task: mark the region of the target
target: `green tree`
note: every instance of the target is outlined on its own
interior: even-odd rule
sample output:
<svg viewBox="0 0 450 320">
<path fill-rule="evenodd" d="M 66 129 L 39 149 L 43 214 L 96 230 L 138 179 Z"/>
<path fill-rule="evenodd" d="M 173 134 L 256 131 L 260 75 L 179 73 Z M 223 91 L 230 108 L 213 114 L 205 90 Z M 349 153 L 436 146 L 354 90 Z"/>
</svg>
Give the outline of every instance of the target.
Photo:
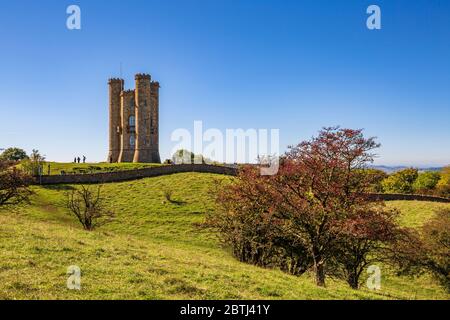
<svg viewBox="0 0 450 320">
<path fill-rule="evenodd" d="M 419 173 L 419 174 L 413 185 L 414 192 L 419 193 L 429 193 L 433 191 L 436 187 L 441 177 L 440 173 L 439 172 L 427 171 L 428 172 Z"/>
<path fill-rule="evenodd" d="M 1 153 L 0 156 L 0 161 L 19 161 L 25 159 L 29 158 L 28 157 L 25 151 L 22 149 L 14 147 L 10 148 L 8 148 Z"/>
<path fill-rule="evenodd" d="M 179 149 L 181 150 L 178 150 L 173 154 L 172 159 L 173 163 L 178 164 L 180 164 L 193 163 L 195 155 L 195 154 L 188 150 L 183 149 Z"/>
<path fill-rule="evenodd" d="M 43 172 L 43 167 L 45 163 L 45 158 L 44 156 L 40 154 L 38 150 L 33 149 L 31 155 L 21 163 L 23 170 L 27 172 L 28 174 L 33 175 L 38 175 Z"/>
<path fill-rule="evenodd" d="M 389 193 L 396 193 L 411 194 L 414 190 L 413 185 L 418 176 L 418 170 L 414 168 L 409 168 L 397 172 L 392 174 L 382 182 L 384 192 Z"/>
<path fill-rule="evenodd" d="M 442 195 L 443 196 L 450 196 L 450 166 L 445 166 L 441 172 L 441 177 L 436 187 L 437 189 L 438 194 Z"/>
<path fill-rule="evenodd" d="M 211 161 L 200 154 L 197 155 L 190 151 L 185 149 L 179 149 L 173 154 L 172 159 L 173 163 L 178 164 L 193 164 L 210 163 Z"/>
<path fill-rule="evenodd" d="M 363 169 L 363 173 L 369 178 L 370 183 L 369 187 L 368 192 L 379 193 L 383 192 L 383 190 L 382 181 L 388 177 L 388 174 L 383 171 L 378 169 L 369 168 L 367 169 Z"/>
</svg>

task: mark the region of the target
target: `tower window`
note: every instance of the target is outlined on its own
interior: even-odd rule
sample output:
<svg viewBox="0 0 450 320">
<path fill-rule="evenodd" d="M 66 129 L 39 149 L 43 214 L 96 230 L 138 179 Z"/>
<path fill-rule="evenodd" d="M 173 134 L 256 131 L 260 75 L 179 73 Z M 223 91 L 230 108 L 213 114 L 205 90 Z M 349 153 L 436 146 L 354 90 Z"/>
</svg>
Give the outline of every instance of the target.
<svg viewBox="0 0 450 320">
<path fill-rule="evenodd" d="M 134 134 L 133 134 L 131 135 L 130 136 L 130 146 L 134 147 L 135 145 L 136 139 Z"/>
<path fill-rule="evenodd" d="M 135 132 L 136 131 L 135 124 L 135 115 L 134 117 L 133 115 L 129 117 L 128 124 L 128 132 L 131 133 Z"/>
<path fill-rule="evenodd" d="M 134 127 L 135 125 L 135 116 L 133 115 L 129 117 L 129 125 L 130 127 Z"/>
</svg>

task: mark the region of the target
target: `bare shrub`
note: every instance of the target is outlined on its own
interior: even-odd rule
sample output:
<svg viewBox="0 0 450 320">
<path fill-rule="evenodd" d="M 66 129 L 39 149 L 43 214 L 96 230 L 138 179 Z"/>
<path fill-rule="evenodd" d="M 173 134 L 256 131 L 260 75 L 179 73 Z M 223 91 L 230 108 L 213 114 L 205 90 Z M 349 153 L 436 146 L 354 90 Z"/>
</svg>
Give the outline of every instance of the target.
<svg viewBox="0 0 450 320">
<path fill-rule="evenodd" d="M 168 188 L 165 188 L 163 191 L 165 199 L 169 202 L 172 202 L 173 201 L 172 197 L 173 193 L 173 190 Z"/>
<path fill-rule="evenodd" d="M 115 214 L 104 207 L 103 200 L 101 193 L 101 187 L 99 186 L 93 191 L 91 187 L 82 185 L 81 187 L 75 188 L 68 193 L 67 202 L 67 207 L 77 218 L 85 230 L 91 231 L 109 222 L 114 218 Z"/>
</svg>

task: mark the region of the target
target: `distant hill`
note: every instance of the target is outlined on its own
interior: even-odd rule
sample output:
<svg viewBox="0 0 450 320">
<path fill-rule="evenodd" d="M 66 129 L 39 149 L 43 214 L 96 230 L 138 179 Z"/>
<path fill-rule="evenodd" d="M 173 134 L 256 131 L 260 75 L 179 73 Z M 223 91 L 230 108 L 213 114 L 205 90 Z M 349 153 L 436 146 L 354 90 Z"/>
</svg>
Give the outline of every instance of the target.
<svg viewBox="0 0 450 320">
<path fill-rule="evenodd" d="M 408 168 L 411 168 L 411 166 L 393 166 L 377 165 L 373 165 L 375 166 L 371 166 L 371 168 L 381 170 L 389 174 L 392 173 Z M 444 168 L 442 167 L 418 167 L 419 171 L 423 172 L 424 171 L 440 171 Z"/>
</svg>

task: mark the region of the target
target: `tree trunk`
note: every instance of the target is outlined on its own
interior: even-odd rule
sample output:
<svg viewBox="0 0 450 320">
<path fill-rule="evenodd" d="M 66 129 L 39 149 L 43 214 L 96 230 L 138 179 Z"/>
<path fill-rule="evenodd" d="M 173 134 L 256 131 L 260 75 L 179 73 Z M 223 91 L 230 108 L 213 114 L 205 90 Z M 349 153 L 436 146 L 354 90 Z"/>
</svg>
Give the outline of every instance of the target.
<svg viewBox="0 0 450 320">
<path fill-rule="evenodd" d="M 316 284 L 318 286 L 325 287 L 325 272 L 323 262 L 321 259 L 317 259 L 314 263 L 314 268 Z"/>
<path fill-rule="evenodd" d="M 358 277 L 357 272 L 351 272 L 348 274 L 347 281 L 349 285 L 352 289 L 358 289 L 359 285 L 359 275 Z"/>
</svg>

